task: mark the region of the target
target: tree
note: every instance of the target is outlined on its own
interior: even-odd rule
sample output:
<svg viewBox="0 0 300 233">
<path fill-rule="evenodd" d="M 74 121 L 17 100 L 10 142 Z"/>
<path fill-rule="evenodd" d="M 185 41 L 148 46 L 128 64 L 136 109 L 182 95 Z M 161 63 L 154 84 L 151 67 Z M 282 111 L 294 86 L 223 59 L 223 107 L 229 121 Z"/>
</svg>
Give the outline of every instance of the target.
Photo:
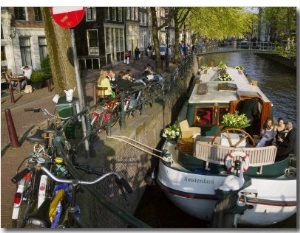
<svg viewBox="0 0 300 233">
<path fill-rule="evenodd" d="M 251 32 L 251 29 L 253 13 L 249 13 L 244 11 L 242 7 L 194 7 L 188 16 L 186 21 L 189 28 L 195 34 L 199 34 L 199 35 L 208 39 L 216 39 L 220 40 L 232 37 L 239 37 L 244 36 L 244 33 Z"/>
<path fill-rule="evenodd" d="M 71 37 L 69 29 L 64 29 L 58 26 L 53 20 L 50 11 L 50 7 L 42 7 L 41 10 L 44 23 L 45 32 L 47 43 L 48 51 L 52 73 L 55 93 L 60 95 L 64 95 L 64 90 L 73 89 L 76 85 L 76 79 L 73 60 L 72 44 Z"/>
</svg>

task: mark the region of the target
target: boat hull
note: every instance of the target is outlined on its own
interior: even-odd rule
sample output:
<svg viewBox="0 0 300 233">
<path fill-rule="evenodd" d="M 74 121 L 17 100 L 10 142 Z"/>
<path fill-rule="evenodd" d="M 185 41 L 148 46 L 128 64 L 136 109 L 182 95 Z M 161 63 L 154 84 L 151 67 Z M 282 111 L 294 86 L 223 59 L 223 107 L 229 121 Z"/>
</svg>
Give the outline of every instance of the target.
<svg viewBox="0 0 300 233">
<path fill-rule="evenodd" d="M 222 183 L 226 176 L 221 175 L 207 174 L 206 175 L 187 172 L 172 168 L 160 160 L 159 166 L 159 170 L 157 179 L 159 184 L 168 198 L 179 208 L 183 211 L 197 218 L 209 221 L 212 219 L 215 205 L 218 199 L 215 192 Z M 246 224 L 264 226 L 271 225 L 284 220 L 296 213 L 296 206 L 297 202 L 296 193 L 296 179 L 285 179 L 284 177 L 273 179 L 252 178 L 249 186 L 239 192 L 247 192 L 246 201 L 239 199 L 239 205 L 247 205 L 247 210 L 242 214 L 236 214 L 237 224 Z"/>
</svg>

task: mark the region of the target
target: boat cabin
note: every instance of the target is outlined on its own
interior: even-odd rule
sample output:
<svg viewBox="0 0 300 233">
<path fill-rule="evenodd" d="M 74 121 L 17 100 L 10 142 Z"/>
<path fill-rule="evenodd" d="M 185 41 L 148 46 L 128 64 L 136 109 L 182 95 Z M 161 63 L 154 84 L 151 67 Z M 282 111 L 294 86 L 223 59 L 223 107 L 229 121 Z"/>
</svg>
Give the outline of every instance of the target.
<svg viewBox="0 0 300 233">
<path fill-rule="evenodd" d="M 253 129 L 254 135 L 260 136 L 263 125 L 267 118 L 273 118 L 272 109 L 273 105 L 271 102 L 260 89 L 257 85 L 257 82 L 253 82 L 249 77 L 239 70 L 229 66 L 226 71 L 230 78 L 230 81 L 219 81 L 220 71 L 217 67 L 211 68 L 205 73 L 203 72 L 199 75 L 195 76 L 194 85 L 191 91 L 187 106 L 185 106 L 186 114 L 186 118 L 190 126 L 195 127 L 201 127 L 201 136 L 212 136 L 218 133 L 222 128 L 223 115 L 229 113 L 233 113 L 237 110 L 241 115 L 244 106 L 248 102 L 244 100 L 252 100 L 257 106 L 258 110 L 258 114 L 253 124 Z"/>
</svg>

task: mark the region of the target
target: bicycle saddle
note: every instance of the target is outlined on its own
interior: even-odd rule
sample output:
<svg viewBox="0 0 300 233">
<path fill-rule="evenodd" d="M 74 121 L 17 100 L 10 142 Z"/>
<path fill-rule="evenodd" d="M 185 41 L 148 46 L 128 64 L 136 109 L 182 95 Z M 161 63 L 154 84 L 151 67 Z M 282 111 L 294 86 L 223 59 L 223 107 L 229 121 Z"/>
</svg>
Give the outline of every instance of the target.
<svg viewBox="0 0 300 233">
<path fill-rule="evenodd" d="M 54 124 L 51 124 L 49 127 L 49 128 L 43 130 L 43 132 L 51 134 L 56 134 L 57 131 Z"/>
<path fill-rule="evenodd" d="M 26 138 L 26 140 L 30 141 L 28 142 L 44 143 L 46 142 L 46 140 L 42 135 L 43 131 L 41 129 L 37 129 L 34 135 L 31 136 Z"/>
<path fill-rule="evenodd" d="M 42 228 L 49 228 L 51 227 L 51 223 L 49 217 L 49 212 L 50 202 L 51 202 L 49 198 L 46 198 L 45 200 L 39 208 L 32 213 L 28 215 L 28 216 L 26 219 L 26 224 L 30 224 L 41 227 Z"/>
</svg>

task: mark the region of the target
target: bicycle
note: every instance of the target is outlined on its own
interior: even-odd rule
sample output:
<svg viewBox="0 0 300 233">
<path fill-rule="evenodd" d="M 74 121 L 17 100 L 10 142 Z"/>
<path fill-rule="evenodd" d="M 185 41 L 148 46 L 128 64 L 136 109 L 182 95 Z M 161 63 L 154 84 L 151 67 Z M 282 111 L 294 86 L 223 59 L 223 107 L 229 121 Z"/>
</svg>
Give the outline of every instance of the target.
<svg viewBox="0 0 300 233">
<path fill-rule="evenodd" d="M 53 183 L 49 181 L 47 176 L 32 169 L 37 159 L 51 161 L 55 160 L 64 154 L 69 152 L 71 148 L 70 145 L 53 125 L 50 120 L 52 118 L 57 119 L 57 117 L 49 113 L 48 109 L 42 108 L 26 108 L 25 111 L 43 112 L 47 119 L 47 129 L 43 130 L 39 129 L 32 136 L 25 138 L 30 142 L 34 144 L 33 151 L 29 153 L 29 157 L 25 158 L 17 169 L 17 176 L 12 179 L 12 182 L 16 184 L 16 191 L 13 204 L 12 219 L 12 227 L 15 228 L 23 224 L 20 221 L 20 217 L 35 208 L 39 208 L 45 200 L 46 197 L 53 188 Z M 19 170 L 24 164 L 26 162 L 25 168 L 19 175 Z M 49 168 L 52 169 L 52 165 L 49 161 Z"/>
<path fill-rule="evenodd" d="M 118 98 L 114 98 L 113 100 L 109 101 L 104 104 L 101 109 L 97 109 L 92 112 L 93 117 L 90 124 L 91 124 L 92 129 L 91 140 L 93 141 L 98 138 L 98 136 L 103 130 L 107 130 L 107 127 L 114 127 L 116 124 L 120 119 L 120 110 L 119 112 L 120 99 Z"/>
<path fill-rule="evenodd" d="M 60 178 L 56 176 L 48 169 L 43 165 L 47 162 L 39 158 L 36 165 L 33 170 L 40 170 L 44 172 L 50 178 L 57 183 L 55 191 L 57 191 L 56 195 L 52 197 L 47 197 L 43 203 L 38 209 L 31 213 L 24 216 L 22 227 L 35 226 L 43 228 L 56 228 L 83 227 L 87 227 L 80 219 L 80 210 L 78 205 L 76 202 L 76 194 L 79 188 L 77 187 L 80 185 L 86 186 L 87 185 L 93 185 L 98 183 L 110 176 L 114 176 L 116 183 L 119 187 L 121 191 L 123 196 L 127 203 L 127 200 L 124 189 L 129 193 L 132 193 L 133 191 L 129 183 L 116 172 L 109 172 L 104 174 L 96 171 L 87 166 L 88 167 L 80 166 L 75 166 L 76 169 L 82 170 L 89 174 L 93 174 L 100 175 L 100 177 L 92 181 L 87 181 L 75 179 L 68 179 Z M 19 173 L 14 177 L 17 181 L 18 178 L 23 176 L 24 171 L 23 171 Z M 55 209 L 57 213 L 54 213 L 53 209 Z M 52 223 L 50 219 L 50 218 L 52 218 Z"/>
</svg>

